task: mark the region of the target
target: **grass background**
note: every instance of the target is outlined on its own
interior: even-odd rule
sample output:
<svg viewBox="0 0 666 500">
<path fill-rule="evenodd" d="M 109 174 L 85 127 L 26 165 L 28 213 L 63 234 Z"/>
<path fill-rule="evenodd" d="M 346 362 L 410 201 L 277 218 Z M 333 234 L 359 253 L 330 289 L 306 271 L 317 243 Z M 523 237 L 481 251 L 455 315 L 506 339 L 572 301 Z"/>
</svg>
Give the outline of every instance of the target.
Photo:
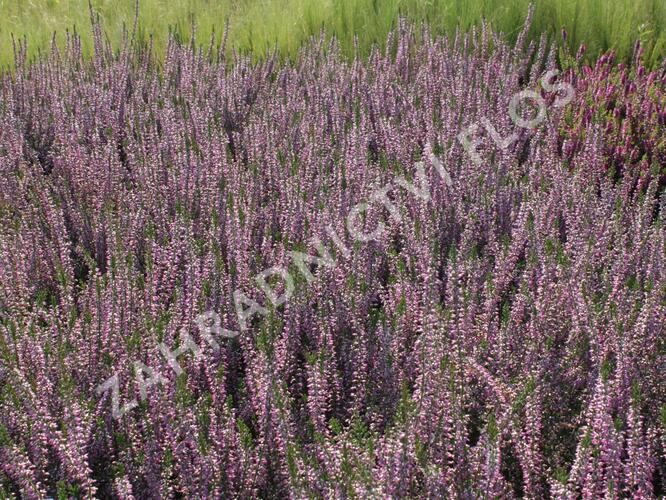
<svg viewBox="0 0 666 500">
<path fill-rule="evenodd" d="M 353 36 L 358 34 L 361 53 L 367 53 L 373 42 L 382 41 L 401 15 L 413 21 L 428 21 L 434 31 L 451 33 L 459 26 L 465 29 L 485 19 L 513 40 L 523 24 L 530 0 L 179 0 L 140 0 L 139 35 L 144 42 L 152 33 L 157 49 L 163 49 L 170 29 L 189 39 L 193 18 L 197 27 L 197 39 L 206 46 L 214 29 L 219 40 L 227 20 L 229 24 L 229 46 L 245 51 L 250 50 L 259 55 L 276 44 L 285 55 L 293 56 L 301 44 L 324 27 L 328 33 L 337 35 L 346 53 L 353 54 Z M 588 58 L 596 57 L 600 52 L 613 48 L 622 59 L 630 59 L 636 39 L 644 43 L 646 63 L 653 65 L 661 63 L 666 54 L 666 0 L 535 0 L 535 15 L 530 34 L 536 37 L 545 30 L 561 41 L 561 27 L 568 29 L 568 45 L 575 51 L 582 41 L 588 46 Z M 89 53 L 91 44 L 88 0 L 0 0 L 0 65 L 4 67 L 13 64 L 12 34 L 18 38 L 26 37 L 31 57 L 49 47 L 54 31 L 60 43 L 64 40 L 65 29 L 75 29 L 83 35 L 84 49 Z M 134 15 L 134 0 L 92 0 L 93 9 L 100 14 L 105 30 L 112 41 L 117 42 L 122 33 L 123 24 L 132 26 Z"/>
</svg>

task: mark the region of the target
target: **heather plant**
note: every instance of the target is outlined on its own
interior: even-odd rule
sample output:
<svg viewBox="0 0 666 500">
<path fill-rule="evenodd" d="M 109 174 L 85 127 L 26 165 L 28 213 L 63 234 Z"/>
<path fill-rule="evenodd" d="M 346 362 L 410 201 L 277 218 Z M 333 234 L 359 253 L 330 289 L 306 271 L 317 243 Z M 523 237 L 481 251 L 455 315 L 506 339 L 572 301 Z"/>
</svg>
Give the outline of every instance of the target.
<svg viewBox="0 0 666 500">
<path fill-rule="evenodd" d="M 527 87 L 551 103 L 559 96 L 542 85 L 542 74 L 556 68 L 556 48 L 547 42 L 527 43 L 527 25 L 512 45 L 485 27 L 448 39 L 403 23 L 366 59 L 345 60 L 336 42 L 315 38 L 289 63 L 274 54 L 256 63 L 241 55 L 227 61 L 224 48 L 204 50 L 170 41 L 163 61 L 149 49 L 135 50 L 129 36 L 116 54 L 95 24 L 95 58 L 85 60 L 78 36 L 33 64 L 27 64 L 25 46 L 17 44 L 17 67 L 0 79 L 0 476 L 3 496 L 20 498 L 496 498 L 653 498 L 663 494 L 666 477 L 666 233 L 659 175 L 646 175 L 629 149 L 614 150 L 617 127 L 663 166 L 662 72 L 647 76 L 609 63 L 561 73 L 577 97 L 565 107 L 549 107 L 546 120 L 534 130 L 517 127 L 508 112 L 512 97 Z M 509 147 L 498 149 L 486 130 L 478 130 L 478 163 L 457 138 L 462 130 L 485 119 L 501 137 L 519 135 Z M 599 93 L 610 73 L 627 87 L 606 91 L 631 119 L 654 125 L 636 129 L 607 117 Z M 137 403 L 119 418 L 112 416 L 113 391 L 97 389 L 110 379 L 117 381 L 119 404 Z M 320 241 L 335 264 L 293 262 L 294 252 L 321 257 Z M 294 286 L 289 299 L 276 307 L 256 279 L 259 274 L 277 295 Z M 239 321 L 238 292 L 263 310 Z M 202 324 L 240 333 L 217 337 L 214 349 Z M 375 235 L 364 242 L 348 226 L 349 213 L 355 213 L 356 232 Z M 278 267 L 288 270 L 293 282 L 262 272 Z M 196 344 L 173 361 L 164 352 Z"/>
<path fill-rule="evenodd" d="M 584 144 L 584 136 L 592 123 L 604 135 L 603 150 L 604 165 L 615 179 L 635 177 L 639 189 L 645 190 L 653 177 L 660 179 L 659 188 L 666 186 L 666 73 L 664 69 L 649 71 L 643 64 L 643 47 L 638 43 L 635 48 L 633 64 L 627 65 L 623 63 L 615 64 L 615 56 L 613 52 L 603 55 L 592 66 L 586 65 L 579 69 L 572 69 L 568 77 L 578 88 L 577 102 L 571 106 L 564 119 L 562 145 L 565 158 L 580 150 Z"/>
</svg>

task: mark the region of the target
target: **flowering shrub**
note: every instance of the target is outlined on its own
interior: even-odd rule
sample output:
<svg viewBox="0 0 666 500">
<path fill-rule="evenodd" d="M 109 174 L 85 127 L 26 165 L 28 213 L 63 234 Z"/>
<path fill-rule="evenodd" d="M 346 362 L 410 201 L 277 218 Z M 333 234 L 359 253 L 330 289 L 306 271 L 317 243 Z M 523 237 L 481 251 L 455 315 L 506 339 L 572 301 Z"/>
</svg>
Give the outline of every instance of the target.
<svg viewBox="0 0 666 500">
<path fill-rule="evenodd" d="M 591 131 L 603 134 L 603 149 L 604 167 L 617 178 L 621 176 L 635 176 L 637 185 L 644 190 L 654 176 L 660 178 L 659 188 L 666 186 L 666 60 L 662 69 L 650 72 L 642 64 L 642 48 L 637 44 L 633 64 L 630 68 L 622 63 L 614 65 L 615 54 L 609 53 L 599 58 L 593 67 L 586 66 L 569 72 L 568 79 L 576 85 L 577 99 L 569 109 L 564 121 L 565 134 L 564 157 L 570 157 L 574 151 L 578 153 L 585 142 L 585 135 Z"/>
<path fill-rule="evenodd" d="M 126 46 L 115 56 L 96 27 L 96 56 L 83 61 L 78 38 L 71 37 L 66 51 L 27 65 L 19 45 L 16 69 L 0 80 L 0 484 L 4 495 L 20 497 L 181 498 L 341 498 L 654 497 L 663 493 L 666 479 L 666 230 L 658 175 L 644 176 L 639 190 L 633 165 L 645 154 L 663 168 L 663 77 L 629 73 L 603 62 L 572 81 L 577 97 L 565 107 L 549 109 L 543 125 L 531 130 L 515 126 L 507 111 L 513 95 L 526 88 L 539 89 L 547 103 L 558 98 L 539 83 L 543 71 L 556 69 L 554 47 L 525 45 L 525 32 L 513 48 L 485 29 L 447 41 L 403 25 L 366 60 L 345 61 L 335 44 L 314 39 L 291 64 L 272 57 L 255 64 L 240 56 L 228 64 L 215 49 L 206 52 L 172 42 L 163 63 Z M 485 130 L 477 133 L 479 162 L 473 162 L 457 135 L 471 123 L 485 119 L 501 137 L 519 134 L 509 148 L 497 148 Z M 275 294 L 291 291 L 289 300 L 275 306 L 255 278 L 276 266 L 289 273 L 262 277 Z M 215 350 L 198 324 L 240 333 L 218 337 Z M 593 118 L 610 113 L 606 128 Z M 126 412 L 114 419 L 114 400 Z M 295 262 L 295 251 L 312 258 Z"/>
</svg>

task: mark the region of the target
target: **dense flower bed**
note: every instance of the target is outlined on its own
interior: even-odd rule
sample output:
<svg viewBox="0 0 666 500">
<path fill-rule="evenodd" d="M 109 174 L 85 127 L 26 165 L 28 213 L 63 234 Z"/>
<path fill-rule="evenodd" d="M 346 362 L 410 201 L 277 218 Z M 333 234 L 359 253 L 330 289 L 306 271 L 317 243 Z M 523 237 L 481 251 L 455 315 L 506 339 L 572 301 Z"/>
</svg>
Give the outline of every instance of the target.
<svg viewBox="0 0 666 500">
<path fill-rule="evenodd" d="M 649 72 L 642 64 L 642 48 L 637 44 L 633 64 L 628 67 L 624 63 L 614 64 L 615 57 L 612 52 L 599 58 L 593 67 L 586 66 L 569 72 L 568 80 L 576 85 L 577 98 L 567 113 L 564 122 L 565 136 L 568 140 L 564 148 L 564 157 L 569 159 L 574 152 L 579 152 L 585 143 L 585 135 L 591 132 L 603 134 L 603 156 L 605 169 L 616 178 L 628 176 L 638 180 L 637 187 L 644 190 L 652 178 L 660 177 L 659 189 L 666 186 L 666 59 L 661 70 Z"/>
<path fill-rule="evenodd" d="M 162 63 L 126 48 L 114 56 L 96 27 L 97 56 L 83 62 L 76 37 L 66 49 L 32 65 L 21 62 L 0 81 L 0 481 L 4 495 L 121 498 L 357 498 L 652 497 L 664 493 L 666 478 L 666 234 L 663 203 L 665 73 L 617 67 L 606 57 L 593 68 L 572 67 L 552 81 L 574 84 L 571 103 L 553 106 L 563 95 L 543 82 L 544 71 L 556 69 L 555 47 L 524 45 L 524 33 L 513 48 L 485 29 L 447 41 L 401 25 L 383 50 L 349 63 L 333 44 L 315 40 L 290 64 L 273 57 L 255 64 L 239 56 L 234 62 L 172 42 Z M 549 106 L 544 121 L 534 129 L 517 127 L 508 112 L 513 96 L 527 88 L 537 92 Z M 472 152 L 459 136 L 476 122 L 487 124 L 476 130 Z M 500 147 L 491 129 L 501 138 L 517 134 L 507 147 Z M 113 383 L 118 382 L 118 408 L 113 412 Z"/>
</svg>

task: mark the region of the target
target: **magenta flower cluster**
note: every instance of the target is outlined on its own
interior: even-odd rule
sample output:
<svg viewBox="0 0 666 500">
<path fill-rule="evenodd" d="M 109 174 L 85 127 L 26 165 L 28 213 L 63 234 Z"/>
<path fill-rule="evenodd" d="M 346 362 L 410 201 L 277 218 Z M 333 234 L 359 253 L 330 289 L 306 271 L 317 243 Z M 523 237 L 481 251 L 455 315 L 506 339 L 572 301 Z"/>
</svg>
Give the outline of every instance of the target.
<svg viewBox="0 0 666 500">
<path fill-rule="evenodd" d="M 0 77 L 0 496 L 12 498 L 585 498 L 654 498 L 666 493 L 666 245 L 664 177 L 666 129 L 666 67 L 650 72 L 640 64 L 640 48 L 632 67 L 617 66 L 607 55 L 593 68 L 574 60 L 558 69 L 556 45 L 527 42 L 527 26 L 512 46 L 485 27 L 447 40 L 403 23 L 366 59 L 347 60 L 326 37 L 311 41 L 293 62 L 276 54 L 258 62 L 239 54 L 227 61 L 224 48 L 201 49 L 171 42 L 163 59 L 129 45 L 114 54 L 95 25 L 95 57 L 83 59 L 79 38 L 29 64 L 22 44 L 16 45 L 17 66 Z M 544 72 L 559 69 L 557 81 L 573 86 L 575 97 L 566 107 L 550 106 L 539 128 L 518 128 L 507 112 L 514 94 L 530 88 L 552 104 L 559 96 L 540 85 Z M 290 288 L 290 299 L 273 305 L 255 278 L 275 266 L 288 270 L 292 283 L 275 274 L 265 278 L 277 295 Z M 218 336 L 214 349 L 197 325 L 203 312 L 236 335 Z M 111 394 L 97 388 L 116 375 L 120 405 L 137 402 L 122 418 L 113 418 Z M 263 309 L 240 325 L 234 296 L 238 290 Z M 457 136 L 476 122 L 493 124 L 476 132 L 475 162 Z M 356 226 L 376 236 L 363 241 L 349 232 L 348 214 L 365 201 Z M 199 346 L 177 356 L 178 372 L 159 345 L 174 349 L 186 339 Z M 321 256 L 318 239 L 335 263 L 306 260 L 295 266 L 292 252 Z M 500 149 L 487 130 L 516 140 Z"/>
</svg>

